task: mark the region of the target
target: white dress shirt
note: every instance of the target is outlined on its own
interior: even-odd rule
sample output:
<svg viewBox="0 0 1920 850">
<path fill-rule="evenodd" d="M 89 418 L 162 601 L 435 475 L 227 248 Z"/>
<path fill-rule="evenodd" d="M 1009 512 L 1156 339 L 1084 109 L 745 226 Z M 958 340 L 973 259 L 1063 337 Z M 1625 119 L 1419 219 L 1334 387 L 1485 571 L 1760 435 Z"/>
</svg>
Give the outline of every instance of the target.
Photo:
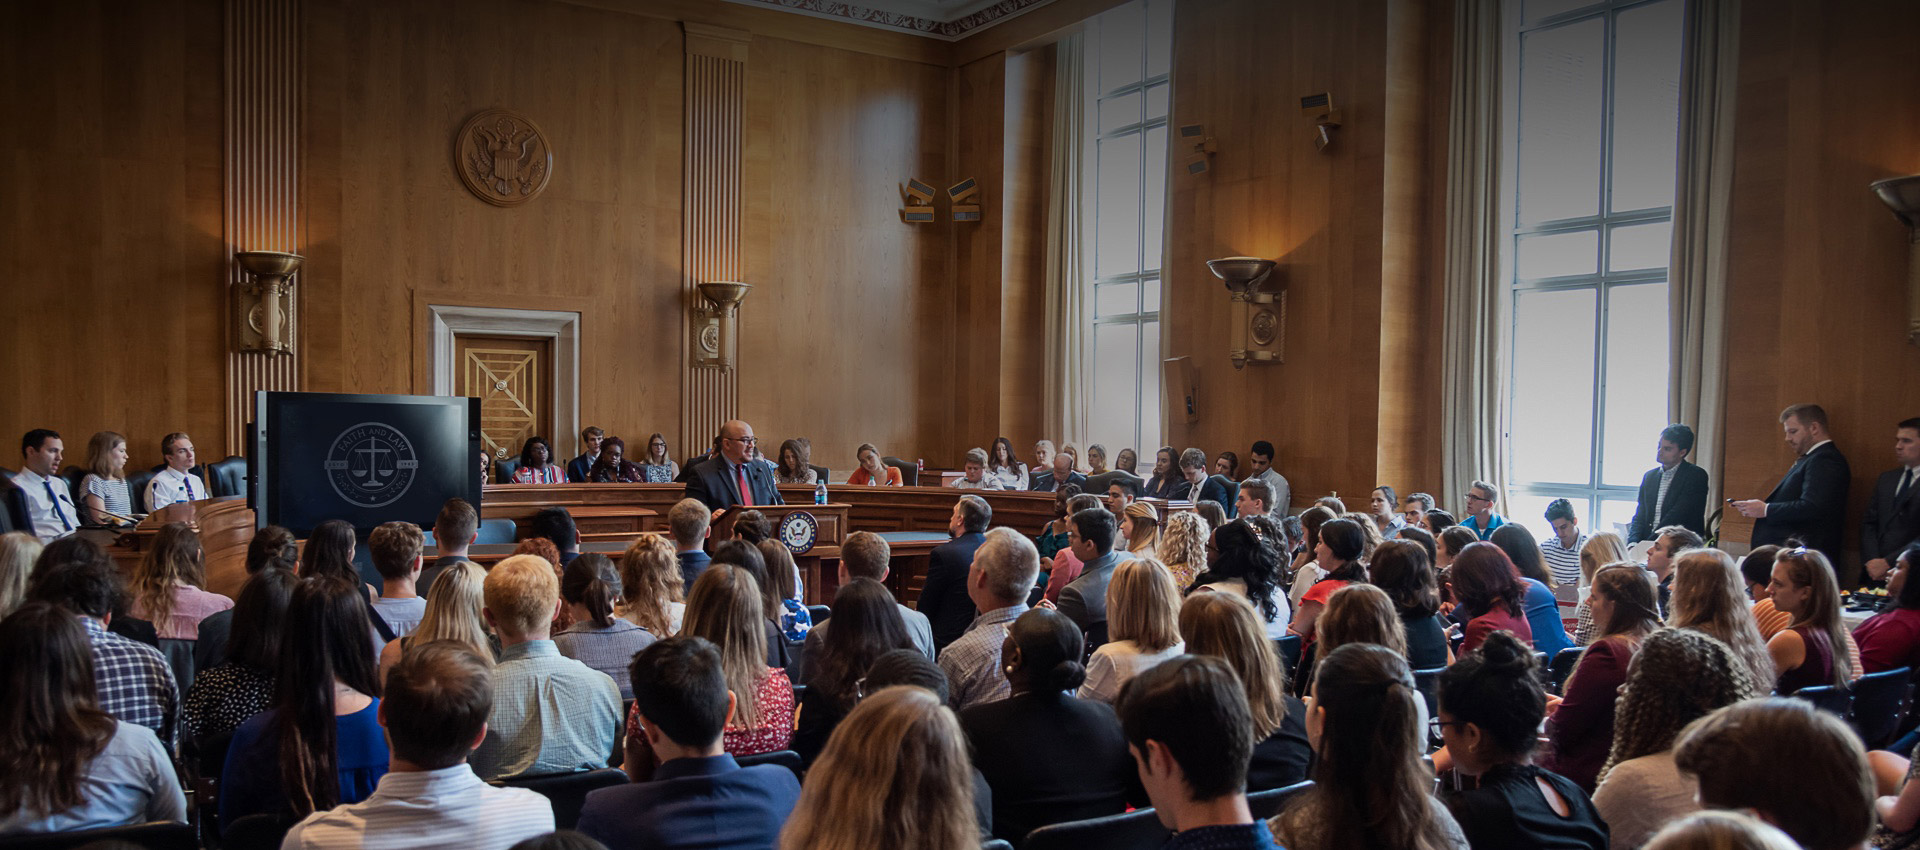
<svg viewBox="0 0 1920 850">
<path fill-rule="evenodd" d="M 43 543 L 71 534 L 81 523 L 66 482 L 57 478 L 43 477 L 30 470 L 23 469 L 14 476 L 13 482 L 25 495 L 28 517 L 33 532 Z"/>
<path fill-rule="evenodd" d="M 179 502 L 209 499 L 212 494 L 204 481 L 198 477 L 166 467 L 153 476 L 146 493 L 147 512 L 155 512 L 162 508 Z"/>
<path fill-rule="evenodd" d="M 548 798 L 527 789 L 492 786 L 482 782 L 465 762 L 451 767 L 425 772 L 389 772 L 382 777 L 372 795 L 363 801 L 312 814 L 288 831 L 281 850 L 308 848 L 364 848 L 368 850 L 409 850 L 413 848 L 457 847 L 461 850 L 505 850 L 522 840 L 552 832 L 556 824 Z"/>
</svg>

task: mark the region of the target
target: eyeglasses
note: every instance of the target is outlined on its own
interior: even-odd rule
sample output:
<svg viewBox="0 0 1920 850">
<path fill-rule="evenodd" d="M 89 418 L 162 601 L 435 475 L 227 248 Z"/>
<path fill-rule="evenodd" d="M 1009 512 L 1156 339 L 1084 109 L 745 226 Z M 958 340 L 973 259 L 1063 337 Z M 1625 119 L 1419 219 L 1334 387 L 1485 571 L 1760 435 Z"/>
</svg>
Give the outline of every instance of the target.
<svg viewBox="0 0 1920 850">
<path fill-rule="evenodd" d="M 1472 492 L 1470 492 L 1465 494 L 1465 498 L 1470 501 L 1476 501 L 1489 502 L 1494 501 L 1491 499 Z"/>
<path fill-rule="evenodd" d="M 757 437 L 748 436 L 743 438 L 733 437 L 727 437 L 726 439 L 748 445 L 757 445 Z"/>
<path fill-rule="evenodd" d="M 1450 726 L 1463 726 L 1468 725 L 1464 722 L 1458 721 L 1444 721 L 1436 717 L 1431 719 L 1428 724 L 1431 731 L 1436 736 L 1443 735 L 1445 727 Z"/>
</svg>

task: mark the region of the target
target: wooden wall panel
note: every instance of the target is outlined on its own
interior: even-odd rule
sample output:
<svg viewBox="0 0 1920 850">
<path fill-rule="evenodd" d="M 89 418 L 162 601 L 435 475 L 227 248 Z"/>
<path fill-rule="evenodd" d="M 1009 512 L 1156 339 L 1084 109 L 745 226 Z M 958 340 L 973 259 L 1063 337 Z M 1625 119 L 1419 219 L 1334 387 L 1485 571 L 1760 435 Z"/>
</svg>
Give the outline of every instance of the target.
<svg viewBox="0 0 1920 850">
<path fill-rule="evenodd" d="M 1894 465 L 1890 448 L 1895 422 L 1920 414 L 1920 349 L 1905 341 L 1906 232 L 1867 187 L 1874 179 L 1920 172 L 1920 68 L 1912 60 L 1911 33 L 1920 28 L 1920 6 L 1896 0 L 1836 4 L 1802 0 L 1748 0 L 1742 21 L 1729 304 L 1726 496 L 1762 499 L 1794 460 L 1781 438 L 1776 416 L 1788 403 L 1819 402 L 1830 413 L 1836 442 L 1852 465 L 1854 476 L 1846 538 L 1850 552 L 1857 546 L 1857 527 L 1875 476 Z M 1752 525 L 1736 515 L 1722 527 L 1728 539 L 1746 541 Z"/>
<path fill-rule="evenodd" d="M 993 377 L 1002 374 L 1003 340 L 1017 334 L 1021 317 L 1004 313 L 1001 295 L 1006 283 L 1002 261 L 1007 241 L 1008 214 L 1006 177 L 1009 65 L 1008 54 L 996 53 L 955 70 L 956 114 L 966 117 L 956 120 L 952 132 L 955 142 L 946 177 L 937 183 L 943 188 L 971 176 L 981 183 L 981 222 L 949 222 L 956 264 L 951 278 L 955 291 L 956 377 L 982 388 L 968 393 L 956 407 L 946 434 L 928 436 L 946 450 L 937 453 L 941 466 L 960 467 L 967 447 L 988 448 L 999 433 L 1002 404 Z M 1031 389 L 1031 381 L 1020 386 Z"/>
<path fill-rule="evenodd" d="M 687 457 L 709 449 L 711 437 L 738 414 L 738 367 L 694 366 L 694 341 L 686 327 L 708 302 L 698 288 L 700 284 L 721 281 L 740 282 L 743 119 L 749 32 L 686 22 L 685 60 L 686 64 L 683 222 L 682 299 L 686 309 L 681 332 L 682 403 L 677 454 Z"/>
<path fill-rule="evenodd" d="M 1044 315 L 1045 227 L 1048 196 L 1055 64 L 1052 46 L 1011 54 L 1007 60 L 1002 185 L 998 190 L 1001 216 L 1000 309 L 1003 320 L 997 385 L 977 398 L 997 396 L 999 408 L 997 435 L 1009 436 L 1021 458 L 1042 434 L 1042 408 L 1037 392 L 1042 383 L 1036 365 L 1044 361 L 1044 335 L 1039 330 Z"/>
</svg>

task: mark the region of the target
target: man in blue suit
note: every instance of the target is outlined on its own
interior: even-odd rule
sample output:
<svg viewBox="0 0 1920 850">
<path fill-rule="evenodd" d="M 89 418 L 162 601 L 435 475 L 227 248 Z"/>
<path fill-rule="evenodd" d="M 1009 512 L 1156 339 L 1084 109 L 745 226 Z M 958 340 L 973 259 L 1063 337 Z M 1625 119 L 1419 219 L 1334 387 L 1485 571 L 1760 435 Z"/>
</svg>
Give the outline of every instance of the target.
<svg viewBox="0 0 1920 850">
<path fill-rule="evenodd" d="M 1032 491 L 1053 492 L 1069 484 L 1078 485 L 1084 490 L 1087 485 L 1087 479 L 1085 475 L 1072 469 L 1072 457 L 1063 453 L 1052 455 L 1052 469 L 1045 471 L 1037 471 L 1031 476 L 1028 489 Z"/>
<path fill-rule="evenodd" d="M 569 462 L 566 473 L 568 482 L 583 483 L 588 481 L 589 472 L 599 456 L 600 448 L 605 438 L 604 430 L 596 426 L 590 426 L 581 432 L 581 440 L 584 452 Z"/>
<path fill-rule="evenodd" d="M 968 591 L 968 576 L 975 552 L 983 542 L 992 517 L 991 506 L 980 496 L 968 495 L 960 498 L 950 519 L 949 530 L 954 539 L 932 550 L 924 586 L 918 601 L 918 611 L 926 615 L 930 622 L 936 648 L 943 648 L 961 636 L 975 619 L 976 611 Z"/>
<path fill-rule="evenodd" d="M 576 829 L 615 850 L 626 848 L 771 848 L 777 843 L 779 833 L 798 800 L 801 785 L 789 769 L 775 765 L 740 766 L 723 748 L 722 734 L 734 711 L 735 697 L 728 689 L 718 648 L 701 637 L 679 636 L 658 641 L 637 654 L 629 667 L 642 734 L 628 736 L 624 766 L 635 783 L 596 790 L 586 796 Z"/>
<path fill-rule="evenodd" d="M 742 505 L 783 505 L 771 468 L 750 458 L 756 442 L 752 427 L 743 421 L 733 420 L 724 424 L 721 429 L 719 455 L 692 468 L 686 484 L 686 497 L 699 500 L 713 510 L 723 510 Z"/>
<path fill-rule="evenodd" d="M 1235 517 L 1236 503 L 1234 495 L 1227 490 L 1227 479 L 1222 476 L 1208 476 L 1206 453 L 1198 448 L 1188 448 L 1181 453 L 1178 462 L 1179 469 L 1187 484 L 1175 487 L 1169 499 L 1196 502 L 1207 500 L 1221 504 L 1230 519 Z"/>
</svg>

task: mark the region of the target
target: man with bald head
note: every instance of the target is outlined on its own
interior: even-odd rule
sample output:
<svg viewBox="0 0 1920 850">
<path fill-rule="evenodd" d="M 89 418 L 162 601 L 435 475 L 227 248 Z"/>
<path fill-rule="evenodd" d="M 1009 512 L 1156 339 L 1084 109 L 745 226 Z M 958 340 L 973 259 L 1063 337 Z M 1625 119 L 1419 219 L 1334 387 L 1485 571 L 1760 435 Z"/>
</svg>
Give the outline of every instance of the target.
<svg viewBox="0 0 1920 850">
<path fill-rule="evenodd" d="M 752 460 L 752 450 L 756 444 L 752 426 L 741 420 L 733 420 L 723 424 L 719 437 L 719 455 L 697 466 L 686 482 L 686 497 L 698 500 L 713 510 L 725 510 L 736 506 L 771 505 L 784 505 L 771 470 L 766 465 Z"/>
</svg>

